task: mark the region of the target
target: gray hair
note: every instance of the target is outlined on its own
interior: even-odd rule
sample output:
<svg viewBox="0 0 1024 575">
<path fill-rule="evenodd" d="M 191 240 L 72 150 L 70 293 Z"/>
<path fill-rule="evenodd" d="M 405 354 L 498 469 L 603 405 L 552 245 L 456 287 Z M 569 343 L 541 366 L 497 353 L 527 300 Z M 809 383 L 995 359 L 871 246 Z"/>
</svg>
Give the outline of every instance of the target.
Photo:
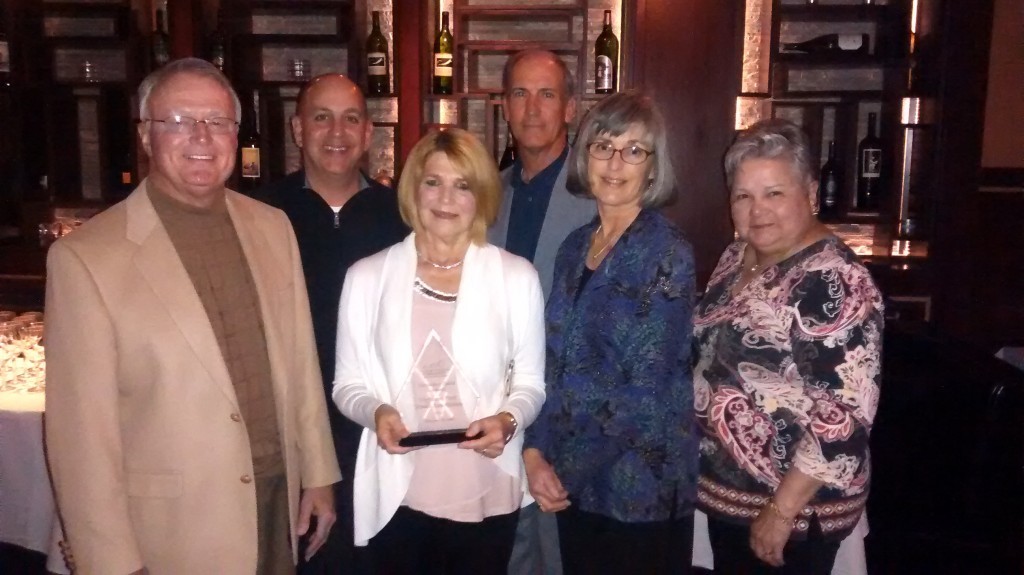
<svg viewBox="0 0 1024 575">
<path fill-rule="evenodd" d="M 658 208 L 668 203 L 674 198 L 676 181 L 672 160 L 672 154 L 669 150 L 664 118 L 652 99 L 641 91 L 631 90 L 607 96 L 591 109 L 582 122 L 569 161 L 567 188 L 576 196 L 593 197 L 589 184 L 588 174 L 590 158 L 588 147 L 600 136 L 617 137 L 636 125 L 644 132 L 644 144 L 649 147 L 652 154 L 648 159 L 648 184 L 641 196 L 640 203 L 642 208 Z"/>
<path fill-rule="evenodd" d="M 503 92 L 507 95 L 510 85 L 512 73 L 516 65 L 521 61 L 532 56 L 544 55 L 549 57 L 559 68 L 562 72 L 564 82 L 565 98 L 569 100 L 575 97 L 575 90 L 576 86 L 574 76 L 566 63 L 556 54 L 550 51 L 541 49 L 526 49 L 515 53 L 507 59 L 503 70 L 502 81 L 502 86 Z"/>
<path fill-rule="evenodd" d="M 140 83 L 137 93 L 139 104 L 139 119 L 147 117 L 149 100 L 152 93 L 158 86 L 174 76 L 181 74 L 190 74 L 205 77 L 213 80 L 219 84 L 229 93 L 234 104 L 235 112 L 235 121 L 241 122 L 241 105 L 238 96 L 227 77 L 216 67 L 208 61 L 197 58 L 190 57 L 172 61 L 152 72 Z"/>
<path fill-rule="evenodd" d="M 799 127 L 790 121 L 779 119 L 761 120 L 739 133 L 725 154 L 724 165 L 727 186 L 732 189 L 736 171 L 746 159 L 787 159 L 798 175 L 811 180 L 816 179 L 812 167 L 807 134 Z"/>
</svg>

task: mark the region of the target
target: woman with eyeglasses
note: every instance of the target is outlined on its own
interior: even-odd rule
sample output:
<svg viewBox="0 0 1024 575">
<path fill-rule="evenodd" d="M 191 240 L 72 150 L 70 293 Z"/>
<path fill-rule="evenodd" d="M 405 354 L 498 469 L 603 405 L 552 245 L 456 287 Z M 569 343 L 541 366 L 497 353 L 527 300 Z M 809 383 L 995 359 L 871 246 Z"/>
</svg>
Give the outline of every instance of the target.
<svg viewBox="0 0 1024 575">
<path fill-rule="evenodd" d="M 650 98 L 636 91 L 611 95 L 597 104 L 583 121 L 569 161 L 569 190 L 596 200 L 599 217 L 568 235 L 557 255 L 552 289 L 547 306 L 547 400 L 536 423 L 527 431 L 524 452 L 529 488 L 543 511 L 557 513 L 564 573 L 685 573 L 689 571 L 696 489 L 697 451 L 690 370 L 691 315 L 694 297 L 693 251 L 679 230 L 656 210 L 674 194 L 674 178 L 663 118 Z"/>
</svg>

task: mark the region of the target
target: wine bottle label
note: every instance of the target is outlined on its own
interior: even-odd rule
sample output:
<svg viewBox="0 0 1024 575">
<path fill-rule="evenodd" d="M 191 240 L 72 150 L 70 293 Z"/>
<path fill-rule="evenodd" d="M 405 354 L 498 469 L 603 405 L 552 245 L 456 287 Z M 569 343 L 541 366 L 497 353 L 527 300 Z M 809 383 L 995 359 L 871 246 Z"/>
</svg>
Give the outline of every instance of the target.
<svg viewBox="0 0 1024 575">
<path fill-rule="evenodd" d="M 0 41 L 0 73 L 10 73 L 10 62 L 9 45 L 7 41 Z"/>
<path fill-rule="evenodd" d="M 434 58 L 434 76 L 439 77 L 449 77 L 453 76 L 453 55 L 448 53 L 435 53 Z"/>
<path fill-rule="evenodd" d="M 368 75 L 373 76 L 383 76 L 387 74 L 386 57 L 386 53 L 382 52 L 371 52 L 367 54 L 368 70 Z"/>
<path fill-rule="evenodd" d="M 824 207 L 831 208 L 835 207 L 838 202 L 838 186 L 836 181 L 832 178 L 828 178 L 825 183 L 824 189 L 821 198 L 821 203 Z"/>
<path fill-rule="evenodd" d="M 242 160 L 241 175 L 245 178 L 260 178 L 261 173 L 260 158 L 260 148 L 243 147 L 242 150 Z"/>
<path fill-rule="evenodd" d="M 598 55 L 596 58 L 596 72 L 595 85 L 596 89 L 605 89 L 609 90 L 613 88 L 612 67 L 612 63 L 611 58 L 605 55 Z"/>
<path fill-rule="evenodd" d="M 861 177 L 866 178 L 879 178 L 881 169 L 881 149 L 872 148 L 862 149 L 862 166 Z"/>
<path fill-rule="evenodd" d="M 840 49 L 844 51 L 853 51 L 861 49 L 863 42 L 863 36 L 859 34 L 838 34 L 838 40 L 837 44 Z"/>
</svg>

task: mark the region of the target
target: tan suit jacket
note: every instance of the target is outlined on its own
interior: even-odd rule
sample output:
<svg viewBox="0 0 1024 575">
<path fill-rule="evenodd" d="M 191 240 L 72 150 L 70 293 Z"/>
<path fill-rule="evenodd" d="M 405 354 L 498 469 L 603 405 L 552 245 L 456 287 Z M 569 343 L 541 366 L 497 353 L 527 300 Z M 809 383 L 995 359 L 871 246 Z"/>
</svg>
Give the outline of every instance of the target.
<svg viewBox="0 0 1024 575">
<path fill-rule="evenodd" d="M 216 573 L 253 575 L 257 560 L 257 526 L 255 486 L 247 433 L 225 363 L 203 305 L 147 195 L 145 181 L 128 199 L 100 214 L 49 249 L 46 304 L 47 352 L 46 444 L 58 503 L 79 573 L 112 575 L 147 567 L 152 574 Z M 284 213 L 228 190 L 227 205 L 254 278 L 263 318 L 289 489 L 293 551 L 300 488 L 332 484 L 340 479 L 327 420 L 299 255 L 291 227 Z"/>
</svg>

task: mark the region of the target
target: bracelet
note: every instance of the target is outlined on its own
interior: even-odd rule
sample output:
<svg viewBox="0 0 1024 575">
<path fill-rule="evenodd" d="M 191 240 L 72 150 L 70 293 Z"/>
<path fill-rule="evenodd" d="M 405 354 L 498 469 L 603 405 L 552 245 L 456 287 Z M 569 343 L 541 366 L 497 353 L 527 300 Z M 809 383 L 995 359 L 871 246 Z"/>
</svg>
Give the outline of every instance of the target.
<svg viewBox="0 0 1024 575">
<path fill-rule="evenodd" d="M 515 417 L 512 413 L 507 411 L 503 411 L 498 415 L 503 415 L 507 416 L 512 426 L 511 432 L 507 433 L 504 438 L 505 444 L 508 444 L 513 438 L 518 428 L 518 422 Z"/>
<path fill-rule="evenodd" d="M 766 504 L 765 508 L 773 512 L 779 521 L 784 523 L 791 527 L 795 527 L 796 521 L 796 516 L 790 517 L 782 513 L 773 499 L 772 499 Z"/>
</svg>

